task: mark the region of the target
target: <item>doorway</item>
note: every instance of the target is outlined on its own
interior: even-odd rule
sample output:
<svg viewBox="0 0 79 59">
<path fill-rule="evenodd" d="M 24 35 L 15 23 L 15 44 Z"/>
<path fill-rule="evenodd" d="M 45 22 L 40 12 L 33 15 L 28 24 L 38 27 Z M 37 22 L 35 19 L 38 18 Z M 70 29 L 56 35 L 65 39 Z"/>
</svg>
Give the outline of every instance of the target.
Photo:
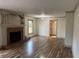
<svg viewBox="0 0 79 59">
<path fill-rule="evenodd" d="M 57 33 L 56 35 L 57 31 L 57 21 L 55 20 L 50 20 L 50 36 L 54 38 L 56 38 L 56 37 Z"/>
</svg>

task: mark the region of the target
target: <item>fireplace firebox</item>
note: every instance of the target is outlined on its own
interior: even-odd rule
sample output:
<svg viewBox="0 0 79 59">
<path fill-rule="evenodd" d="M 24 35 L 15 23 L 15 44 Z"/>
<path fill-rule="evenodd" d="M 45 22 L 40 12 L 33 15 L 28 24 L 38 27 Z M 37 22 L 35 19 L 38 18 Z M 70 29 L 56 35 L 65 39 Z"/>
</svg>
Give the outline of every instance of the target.
<svg viewBox="0 0 79 59">
<path fill-rule="evenodd" d="M 18 32 L 10 32 L 9 34 L 10 38 L 10 42 L 13 43 L 21 40 L 21 31 L 16 31 Z"/>
<path fill-rule="evenodd" d="M 14 28 L 8 28 L 7 31 L 7 38 L 8 44 L 9 44 L 17 42 L 21 40 L 23 40 L 23 28 L 21 27 L 16 27 Z"/>
</svg>

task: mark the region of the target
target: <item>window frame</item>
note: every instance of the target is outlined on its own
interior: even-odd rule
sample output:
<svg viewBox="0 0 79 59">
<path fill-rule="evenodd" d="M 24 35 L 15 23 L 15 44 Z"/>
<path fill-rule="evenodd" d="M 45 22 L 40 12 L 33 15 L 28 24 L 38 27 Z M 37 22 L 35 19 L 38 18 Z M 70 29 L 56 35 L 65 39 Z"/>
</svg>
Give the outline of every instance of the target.
<svg viewBox="0 0 79 59">
<path fill-rule="evenodd" d="M 28 22 L 28 32 L 29 36 L 31 34 L 33 34 L 34 30 L 33 20 L 29 19 Z M 32 33 L 29 33 L 29 21 L 32 21 Z"/>
</svg>

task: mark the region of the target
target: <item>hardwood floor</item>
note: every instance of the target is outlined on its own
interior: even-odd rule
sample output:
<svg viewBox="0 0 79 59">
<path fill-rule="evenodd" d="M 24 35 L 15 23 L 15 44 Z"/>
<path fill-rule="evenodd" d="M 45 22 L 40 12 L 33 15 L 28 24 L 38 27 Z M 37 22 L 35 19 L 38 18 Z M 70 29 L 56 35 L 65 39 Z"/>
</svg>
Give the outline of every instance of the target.
<svg viewBox="0 0 79 59">
<path fill-rule="evenodd" d="M 38 37 L 34 37 L 29 40 L 26 42 L 27 41 L 23 42 L 19 42 L 11 45 L 6 49 L 4 50 L 0 50 L 0 57 L 3 58 L 72 58 L 72 53 L 70 48 L 66 48 L 64 47 L 64 43 L 63 39 L 58 39 L 46 37 L 42 37 L 36 36 Z"/>
</svg>

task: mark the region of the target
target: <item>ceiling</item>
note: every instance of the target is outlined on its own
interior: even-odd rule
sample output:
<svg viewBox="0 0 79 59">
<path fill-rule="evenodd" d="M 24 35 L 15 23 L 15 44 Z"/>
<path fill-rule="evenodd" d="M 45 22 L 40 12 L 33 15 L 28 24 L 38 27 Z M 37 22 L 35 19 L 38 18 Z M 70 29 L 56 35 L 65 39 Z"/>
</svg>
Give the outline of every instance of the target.
<svg viewBox="0 0 79 59">
<path fill-rule="evenodd" d="M 0 8 L 5 9 L 16 11 L 18 11 L 28 14 L 41 14 L 39 13 L 43 12 L 47 14 L 53 14 L 56 15 L 54 14 L 59 14 L 59 15 L 64 13 L 66 11 L 70 11 L 74 10 L 74 9 L 78 3 L 79 0 L 0 0 Z"/>
</svg>

